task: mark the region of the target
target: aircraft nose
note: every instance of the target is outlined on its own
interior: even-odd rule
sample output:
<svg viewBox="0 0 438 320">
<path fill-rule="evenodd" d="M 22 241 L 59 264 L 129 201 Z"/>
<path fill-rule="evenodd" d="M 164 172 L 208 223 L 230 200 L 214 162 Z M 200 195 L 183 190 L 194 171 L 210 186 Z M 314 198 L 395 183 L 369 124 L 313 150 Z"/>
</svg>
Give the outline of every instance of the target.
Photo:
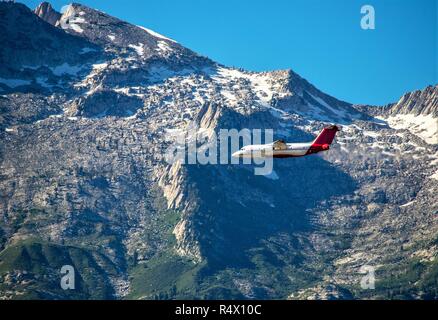
<svg viewBox="0 0 438 320">
<path fill-rule="evenodd" d="M 232 157 L 240 157 L 242 153 L 240 150 L 235 152 L 232 154 Z"/>
</svg>

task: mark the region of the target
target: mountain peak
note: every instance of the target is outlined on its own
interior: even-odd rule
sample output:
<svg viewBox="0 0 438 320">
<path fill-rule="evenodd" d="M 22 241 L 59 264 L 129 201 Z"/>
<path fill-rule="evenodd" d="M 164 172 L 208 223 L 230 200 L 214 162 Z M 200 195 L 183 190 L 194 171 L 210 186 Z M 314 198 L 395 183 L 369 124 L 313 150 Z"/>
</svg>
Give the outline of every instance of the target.
<svg viewBox="0 0 438 320">
<path fill-rule="evenodd" d="M 53 25 L 57 25 L 56 24 L 59 20 L 61 16 L 61 14 L 55 10 L 53 8 L 50 3 L 46 2 L 41 2 L 34 11 L 34 13 L 40 17 L 40 18 Z"/>
<path fill-rule="evenodd" d="M 25 4 L 0 2 L 0 195 L 0 299 L 115 299 L 167 298 L 256 299 L 312 298 L 329 299 L 438 298 L 436 288 L 430 280 L 436 270 L 438 221 L 435 216 L 438 199 L 438 144 L 437 117 L 429 113 L 438 106 L 438 86 L 406 94 L 397 104 L 360 110 L 324 93 L 291 70 L 254 72 L 224 66 L 204 58 L 163 36 L 82 5 L 70 4 L 53 26 L 53 8 L 46 2 L 33 12 Z M 295 142 L 311 141 L 326 124 L 342 124 L 343 128 L 329 152 L 300 159 L 280 160 L 266 159 L 264 168 L 273 170 L 267 176 L 253 175 L 252 169 L 263 164 L 229 164 L 231 150 L 245 144 L 268 142 L 271 129 L 274 138 Z M 78 290 L 61 290 L 58 277 L 50 276 L 56 267 L 73 260 L 80 281 Z M 359 268 L 365 265 L 378 267 L 379 280 L 386 285 L 365 292 L 358 287 Z M 164 274 L 170 281 L 148 281 Z M 408 281 L 397 276 L 410 273 Z"/>
<path fill-rule="evenodd" d="M 107 52 L 115 52 L 120 55 L 127 55 L 131 56 L 131 61 L 149 61 L 156 59 L 163 61 L 168 61 L 173 60 L 173 66 L 204 65 L 212 65 L 211 61 L 182 46 L 175 41 L 149 29 L 132 24 L 95 9 L 86 6 L 81 4 L 74 3 L 69 5 L 60 18 L 56 25 L 68 33 L 83 38 L 98 46 L 106 48 Z"/>
<path fill-rule="evenodd" d="M 67 32 L 84 37 L 97 44 L 102 45 L 108 45 L 122 47 L 137 46 L 141 43 L 148 47 L 152 47 L 156 45 L 158 37 L 136 26 L 105 13 L 95 9 L 76 3 L 72 3 L 65 10 L 59 20 L 59 26 Z M 98 25 L 93 21 L 99 21 Z M 163 40 L 164 37 L 158 40 Z"/>
<path fill-rule="evenodd" d="M 16 78 L 21 80 L 32 81 L 33 76 L 30 75 L 40 67 L 55 66 L 62 65 L 63 63 L 74 64 L 78 62 L 84 63 L 84 59 L 88 56 L 77 54 L 85 47 L 97 49 L 90 42 L 85 39 L 68 34 L 42 19 L 53 16 L 57 13 L 47 4 L 41 4 L 34 12 L 23 4 L 17 3 L 0 2 L 0 41 L 3 44 L 0 47 L 0 77 L 7 78 Z"/>
<path fill-rule="evenodd" d="M 421 90 L 417 90 L 404 94 L 397 103 L 393 105 L 390 109 L 390 114 L 413 114 L 417 115 L 422 114 L 430 114 L 434 116 L 438 116 L 438 85 L 430 85 L 425 88 Z"/>
</svg>

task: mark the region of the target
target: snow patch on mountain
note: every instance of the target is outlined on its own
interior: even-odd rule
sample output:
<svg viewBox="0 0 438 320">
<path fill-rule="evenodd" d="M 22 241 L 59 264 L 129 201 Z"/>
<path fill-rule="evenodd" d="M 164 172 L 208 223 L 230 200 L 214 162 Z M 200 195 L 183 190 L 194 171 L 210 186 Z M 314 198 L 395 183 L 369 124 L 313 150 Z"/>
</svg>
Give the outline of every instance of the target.
<svg viewBox="0 0 438 320">
<path fill-rule="evenodd" d="M 175 40 L 168 38 L 152 30 L 141 26 L 136 26 L 147 32 L 153 36 L 161 39 L 170 41 L 176 43 L 178 43 Z"/>
<path fill-rule="evenodd" d="M 5 78 L 0 78 L 0 83 L 4 84 L 11 88 L 13 88 L 25 85 L 30 85 L 32 81 L 28 80 L 21 79 Z"/>
<path fill-rule="evenodd" d="M 402 114 L 397 115 L 379 119 L 387 121 L 388 125 L 395 129 L 405 129 L 418 136 L 426 142 L 430 144 L 438 144 L 438 118 L 432 117 L 434 116 L 430 114 L 426 115 Z"/>
<path fill-rule="evenodd" d="M 79 53 L 80 54 L 85 54 L 90 52 L 94 52 L 98 51 L 92 48 L 85 47 L 84 49 L 83 47 Z"/>
<path fill-rule="evenodd" d="M 157 46 L 159 51 L 163 53 L 169 53 L 173 51 L 171 47 L 169 46 L 167 42 L 163 41 L 158 41 L 158 42 Z"/>
<path fill-rule="evenodd" d="M 377 132 L 373 131 L 369 131 L 365 130 L 364 132 L 363 130 L 363 135 L 366 136 L 368 136 L 376 139 L 377 138 L 381 135 Z"/>
<path fill-rule="evenodd" d="M 138 55 L 143 56 L 144 54 L 144 49 L 143 44 L 139 43 L 138 45 L 130 44 L 129 47 L 133 49 L 137 52 Z"/>
<path fill-rule="evenodd" d="M 86 22 L 86 20 L 82 17 L 80 17 L 84 15 L 81 12 L 77 13 L 73 5 L 69 5 L 68 7 L 64 9 L 65 11 L 61 17 L 59 21 L 59 25 L 64 29 L 71 29 L 78 33 L 83 33 L 84 30 L 83 30 L 79 24 L 87 23 Z"/>
<path fill-rule="evenodd" d="M 49 89 L 53 87 L 53 85 L 47 83 L 48 79 L 47 77 L 37 77 L 36 79 L 36 83 L 45 88 L 48 88 Z"/>
<path fill-rule="evenodd" d="M 412 200 L 414 201 L 411 201 L 402 205 L 399 206 L 401 207 L 407 207 L 415 203 L 416 200 Z"/>
<path fill-rule="evenodd" d="M 49 68 L 52 70 L 53 74 L 57 76 L 61 76 L 65 74 L 72 75 L 76 75 L 82 70 L 82 66 L 72 66 L 67 63 L 62 63 L 64 64 L 54 67 Z"/>
<path fill-rule="evenodd" d="M 312 98 L 313 99 L 319 103 L 319 104 L 328 109 L 336 115 L 343 117 L 345 116 L 345 112 L 342 110 L 332 108 L 332 107 L 321 98 L 314 95 L 309 92 L 307 92 Z"/>
<path fill-rule="evenodd" d="M 218 67 L 212 75 L 212 79 L 224 88 L 220 90 L 224 97 L 232 106 L 237 104 L 242 93 L 242 87 L 249 89 L 257 96 L 260 105 L 264 107 L 271 107 L 271 103 L 273 95 L 273 89 L 270 80 L 269 75 L 264 73 L 255 73 L 245 72 L 235 69 L 230 68 Z"/>
</svg>

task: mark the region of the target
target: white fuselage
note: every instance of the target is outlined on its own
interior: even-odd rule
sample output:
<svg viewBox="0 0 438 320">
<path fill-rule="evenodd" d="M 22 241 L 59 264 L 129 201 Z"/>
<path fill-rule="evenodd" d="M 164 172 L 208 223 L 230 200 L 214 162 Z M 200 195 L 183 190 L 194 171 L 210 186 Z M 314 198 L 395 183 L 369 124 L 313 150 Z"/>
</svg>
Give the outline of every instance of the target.
<svg viewBox="0 0 438 320">
<path fill-rule="evenodd" d="M 340 127 L 335 125 L 324 127 L 313 142 L 303 143 L 287 143 L 283 140 L 278 140 L 272 143 L 267 144 L 251 145 L 245 146 L 237 152 L 233 153 L 232 157 L 247 158 L 260 158 L 269 157 L 280 158 L 299 157 L 314 154 L 323 151 L 329 150 L 337 132 L 340 131 Z"/>
<path fill-rule="evenodd" d="M 312 143 L 286 143 L 284 149 L 275 149 L 273 143 L 267 144 L 253 145 L 249 145 L 244 147 L 231 155 L 234 157 L 248 158 L 271 157 L 298 157 L 306 155 L 311 147 Z"/>
</svg>

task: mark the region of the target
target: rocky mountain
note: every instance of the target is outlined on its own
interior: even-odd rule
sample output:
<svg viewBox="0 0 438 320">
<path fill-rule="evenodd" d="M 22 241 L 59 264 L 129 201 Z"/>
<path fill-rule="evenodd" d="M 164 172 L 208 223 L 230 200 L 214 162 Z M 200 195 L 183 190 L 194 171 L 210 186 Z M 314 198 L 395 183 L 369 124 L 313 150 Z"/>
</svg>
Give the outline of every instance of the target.
<svg viewBox="0 0 438 320">
<path fill-rule="evenodd" d="M 50 3 L 46 2 L 42 2 L 34 11 L 36 15 L 37 15 L 42 19 L 47 22 L 53 25 L 57 25 L 57 24 L 61 17 L 61 14 L 53 9 Z"/>
<path fill-rule="evenodd" d="M 0 2 L 0 69 L 0 297 L 6 299 L 34 298 L 47 299 L 161 299 L 176 298 L 313 299 L 437 298 L 438 192 L 438 86 L 431 87 L 404 95 L 398 103 L 381 107 L 352 105 L 325 94 L 291 70 L 256 73 L 224 66 L 191 51 L 175 41 L 143 27 L 133 25 L 79 4 L 72 4 L 60 15 L 44 2 L 34 12 L 21 4 Z M 326 123 L 338 123 L 344 127 L 331 151 L 320 155 L 274 162 L 274 171 L 268 175 L 254 175 L 254 164 L 169 164 L 164 158 L 172 132 L 185 129 L 189 139 L 212 137 L 222 129 L 274 129 L 274 138 L 284 138 L 290 141 L 309 141 Z M 77 276 L 76 290 L 61 290 L 59 269 L 64 265 L 73 265 Z M 375 268 L 375 289 L 361 289 L 362 266 Z"/>
</svg>

